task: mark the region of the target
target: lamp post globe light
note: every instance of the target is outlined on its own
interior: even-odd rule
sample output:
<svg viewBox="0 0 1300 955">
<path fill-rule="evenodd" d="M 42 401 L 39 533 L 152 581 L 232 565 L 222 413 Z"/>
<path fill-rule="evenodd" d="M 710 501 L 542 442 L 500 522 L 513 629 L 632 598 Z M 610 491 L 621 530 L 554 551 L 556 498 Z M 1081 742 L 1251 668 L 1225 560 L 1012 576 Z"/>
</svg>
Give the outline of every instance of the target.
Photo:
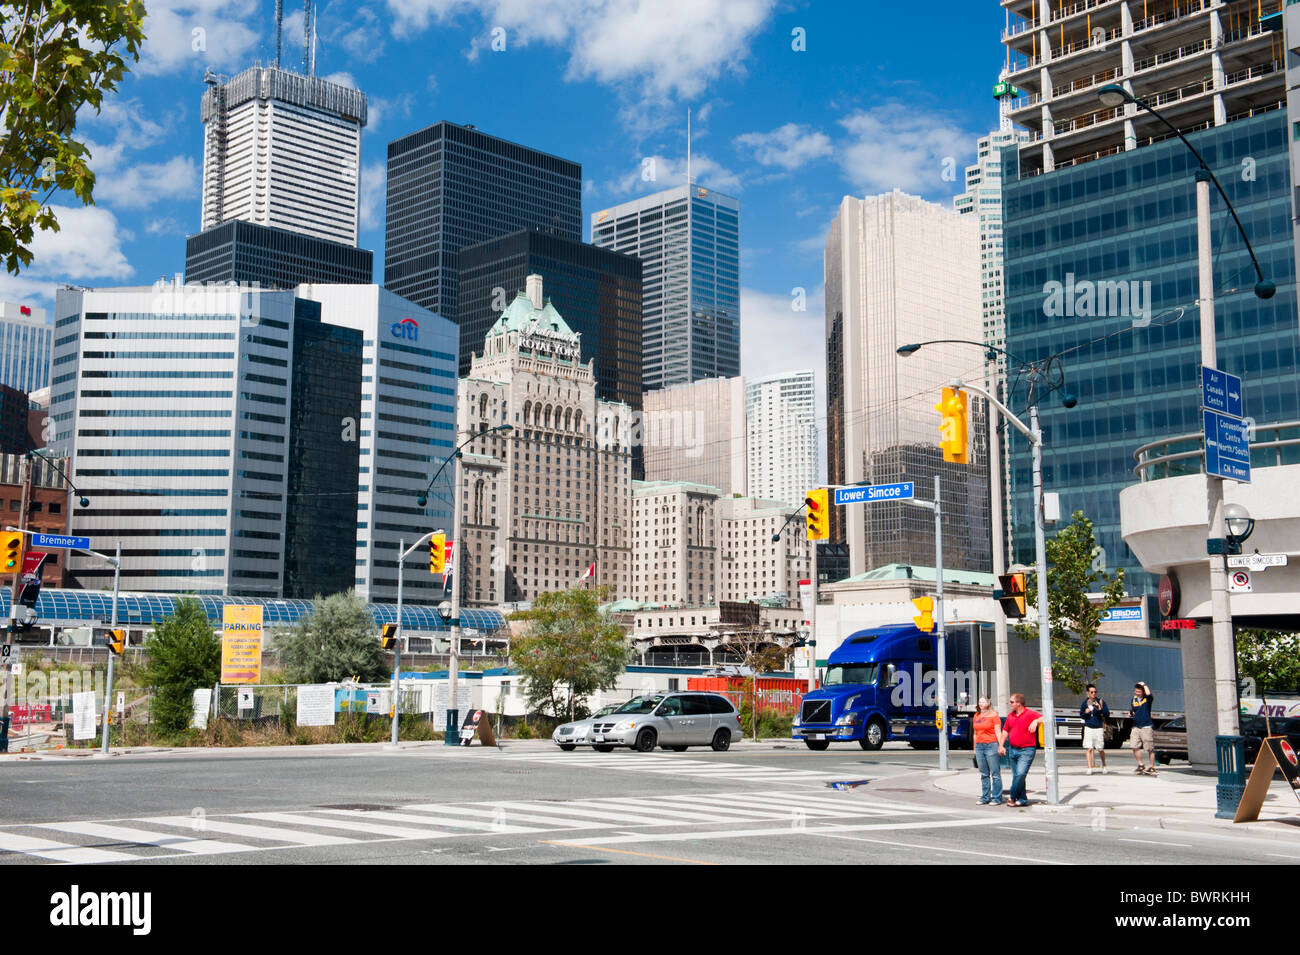
<svg viewBox="0 0 1300 955">
<path fill-rule="evenodd" d="M 1223 187 L 1200 153 L 1180 130 L 1156 109 L 1119 84 L 1107 84 L 1098 90 L 1099 101 L 1109 109 L 1131 104 L 1150 113 L 1179 138 L 1197 160 L 1196 187 L 1197 235 L 1201 363 L 1206 368 L 1217 369 L 1217 353 L 1209 186 L 1212 182 L 1235 223 L 1253 263 L 1257 280 L 1253 292 L 1261 301 L 1273 298 L 1277 286 L 1265 278 L 1254 250 L 1238 215 Z M 1228 589 L 1228 576 L 1224 553 L 1241 542 L 1235 543 L 1226 522 L 1222 478 L 1209 473 L 1206 460 L 1208 539 L 1219 547 L 1209 558 L 1209 580 L 1217 733 L 1224 736 L 1235 736 L 1239 729 L 1235 650 Z"/>
<path fill-rule="evenodd" d="M 1230 553 L 1238 556 L 1241 552 L 1241 546 L 1253 533 L 1255 521 L 1243 505 L 1236 503 L 1225 504 L 1224 513 L 1227 539 Z"/>
</svg>

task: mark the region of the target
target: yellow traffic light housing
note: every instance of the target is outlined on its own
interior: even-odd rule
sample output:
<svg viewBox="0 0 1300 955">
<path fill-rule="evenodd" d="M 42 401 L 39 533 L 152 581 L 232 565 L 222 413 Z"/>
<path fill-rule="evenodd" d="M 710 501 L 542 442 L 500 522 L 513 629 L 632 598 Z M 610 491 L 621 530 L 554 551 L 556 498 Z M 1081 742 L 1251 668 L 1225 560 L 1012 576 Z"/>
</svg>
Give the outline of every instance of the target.
<svg viewBox="0 0 1300 955">
<path fill-rule="evenodd" d="M 1021 619 L 1025 617 L 1027 612 L 1027 601 L 1025 589 L 1026 574 L 1022 573 L 999 575 L 1000 594 L 998 599 L 1005 616 L 1009 619 Z"/>
<path fill-rule="evenodd" d="M 436 533 L 430 539 L 430 570 L 432 574 L 445 574 L 446 535 L 443 533 Z"/>
<path fill-rule="evenodd" d="M 934 606 L 934 599 L 928 596 L 911 599 L 919 614 L 913 618 L 916 627 L 923 632 L 931 632 L 935 629 L 933 616 Z"/>
<path fill-rule="evenodd" d="M 125 640 L 125 631 L 120 629 L 110 630 L 106 637 L 108 647 L 111 653 L 119 656 L 124 652 Z"/>
<path fill-rule="evenodd" d="M 824 540 L 829 538 L 829 497 L 828 490 L 824 488 L 807 491 L 805 496 L 806 512 L 806 535 L 809 540 Z"/>
<path fill-rule="evenodd" d="M 5 532 L 0 539 L 0 563 L 0 573 L 20 573 L 22 569 L 22 561 L 25 539 L 25 535 L 20 532 Z"/>
<path fill-rule="evenodd" d="M 382 649 L 387 650 L 391 650 L 396 646 L 398 625 L 394 623 L 387 623 L 382 625 L 380 640 Z"/>
<path fill-rule="evenodd" d="M 951 387 L 943 387 L 940 403 L 934 407 L 941 413 L 940 444 L 945 462 L 960 463 L 968 463 L 967 401 L 965 392 Z"/>
</svg>

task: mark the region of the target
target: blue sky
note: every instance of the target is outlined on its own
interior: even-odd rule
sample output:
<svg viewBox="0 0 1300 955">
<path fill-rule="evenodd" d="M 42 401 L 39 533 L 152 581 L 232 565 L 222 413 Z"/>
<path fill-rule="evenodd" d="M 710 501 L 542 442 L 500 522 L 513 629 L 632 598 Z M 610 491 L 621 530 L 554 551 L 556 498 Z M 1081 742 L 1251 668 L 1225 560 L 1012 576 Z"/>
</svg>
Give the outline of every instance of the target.
<svg viewBox="0 0 1300 955">
<path fill-rule="evenodd" d="M 318 6 L 317 72 L 366 91 L 372 112 L 363 139 L 363 246 L 376 251 L 376 278 L 382 278 L 384 160 L 387 141 L 441 119 L 475 124 L 482 130 L 578 161 L 584 173 L 584 222 L 592 211 L 682 181 L 686 108 L 693 109 L 694 178 L 741 200 L 742 371 L 753 376 L 812 366 L 823 377 L 822 247 L 839 199 L 901 189 L 946 202 L 962 185 L 944 177 L 945 160 L 955 159 L 958 178 L 973 159 L 976 139 L 997 123 L 991 89 L 1001 65 L 1002 7 L 994 0 L 933 0 L 928 4 L 746 0 L 327 0 Z M 47 305 L 58 282 L 97 286 L 145 284 L 183 269 L 184 235 L 198 230 L 202 139 L 199 105 L 206 67 L 228 75 L 273 55 L 272 0 L 147 0 L 149 38 L 141 61 L 98 117 L 84 117 L 78 130 L 92 144 L 97 206 L 62 213 L 63 232 L 38 237 L 36 262 L 22 276 L 0 278 L 3 298 Z M 296 67 L 301 59 L 301 6 L 287 0 L 286 59 Z M 806 312 L 791 308 L 795 288 L 806 290 Z M 651 156 L 657 181 L 645 182 L 641 173 Z"/>
</svg>

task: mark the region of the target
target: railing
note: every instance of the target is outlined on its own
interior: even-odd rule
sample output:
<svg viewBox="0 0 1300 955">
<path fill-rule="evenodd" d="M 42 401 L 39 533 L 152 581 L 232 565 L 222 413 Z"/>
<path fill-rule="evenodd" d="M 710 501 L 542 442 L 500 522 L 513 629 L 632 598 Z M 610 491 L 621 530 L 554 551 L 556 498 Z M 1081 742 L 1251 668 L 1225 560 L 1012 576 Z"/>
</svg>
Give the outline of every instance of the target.
<svg viewBox="0 0 1300 955">
<path fill-rule="evenodd" d="M 1053 88 L 1053 99 L 1088 89 L 1121 76 L 1121 70 L 1117 68 L 1111 68 L 1070 82 Z"/>
<path fill-rule="evenodd" d="M 1137 463 L 1133 473 L 1143 482 L 1204 472 L 1204 434 L 1197 432 L 1164 439 L 1141 446 L 1134 452 Z M 1249 434 L 1252 467 L 1280 466 L 1285 464 L 1300 463 L 1300 421 L 1289 421 L 1279 423 L 1251 426 Z M 1283 432 L 1295 432 L 1290 436 L 1284 436 Z M 1268 440 L 1257 440 L 1265 436 L 1269 436 Z"/>
<path fill-rule="evenodd" d="M 1031 20 L 1023 20 L 1011 26 L 1003 31 L 1002 36 L 1003 41 L 1019 35 L 1030 30 L 1038 28 L 1041 24 L 1041 21 L 1037 19 Z"/>
<path fill-rule="evenodd" d="M 1101 124 L 1123 116 L 1123 107 L 1116 107 L 1097 111 L 1069 120 L 1053 123 L 1055 136 Z"/>
<path fill-rule="evenodd" d="M 1207 10 L 1212 6 L 1213 0 L 1191 0 L 1180 7 L 1176 7 L 1174 11 L 1152 15 L 1142 20 L 1134 21 L 1134 33 Z"/>
<path fill-rule="evenodd" d="M 1207 39 L 1173 50 L 1160 53 L 1153 56 L 1134 61 L 1133 70 L 1135 74 L 1150 68 L 1174 62 L 1194 56 L 1200 53 L 1209 51 L 1212 47 L 1211 42 Z"/>
</svg>

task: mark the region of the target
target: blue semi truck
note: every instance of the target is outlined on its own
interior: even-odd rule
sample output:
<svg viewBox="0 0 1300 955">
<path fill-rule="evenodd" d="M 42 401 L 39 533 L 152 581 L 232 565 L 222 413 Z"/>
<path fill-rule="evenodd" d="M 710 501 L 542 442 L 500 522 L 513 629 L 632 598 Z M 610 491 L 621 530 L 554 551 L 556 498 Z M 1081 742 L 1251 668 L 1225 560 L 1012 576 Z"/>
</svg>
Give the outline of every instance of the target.
<svg viewBox="0 0 1300 955">
<path fill-rule="evenodd" d="M 888 740 L 902 740 L 917 748 L 936 748 L 939 743 L 937 638 L 907 623 L 858 631 L 847 637 L 828 659 L 819 688 L 806 694 L 793 724 L 793 737 L 814 750 L 826 750 L 832 742 L 857 742 L 863 750 L 877 750 Z M 1155 697 L 1157 722 L 1171 719 L 1183 713 L 1181 646 L 1175 641 L 1101 635 L 1094 661 L 1099 693 L 1109 704 L 1108 744 L 1117 745 L 1128 733 L 1128 715 L 1133 685 L 1140 680 L 1148 683 Z M 952 746 L 970 746 L 970 718 L 980 695 L 994 696 L 996 666 L 993 624 L 950 624 L 946 637 L 948 711 L 942 723 Z M 1041 683 L 1037 640 L 1026 642 L 1013 633 L 1007 637 L 1011 691 L 1024 693 L 1028 707 L 1041 711 Z M 1074 694 L 1058 681 L 1053 685 L 1057 740 L 1082 739 L 1082 724 L 1078 711 L 1083 696 Z"/>
</svg>

